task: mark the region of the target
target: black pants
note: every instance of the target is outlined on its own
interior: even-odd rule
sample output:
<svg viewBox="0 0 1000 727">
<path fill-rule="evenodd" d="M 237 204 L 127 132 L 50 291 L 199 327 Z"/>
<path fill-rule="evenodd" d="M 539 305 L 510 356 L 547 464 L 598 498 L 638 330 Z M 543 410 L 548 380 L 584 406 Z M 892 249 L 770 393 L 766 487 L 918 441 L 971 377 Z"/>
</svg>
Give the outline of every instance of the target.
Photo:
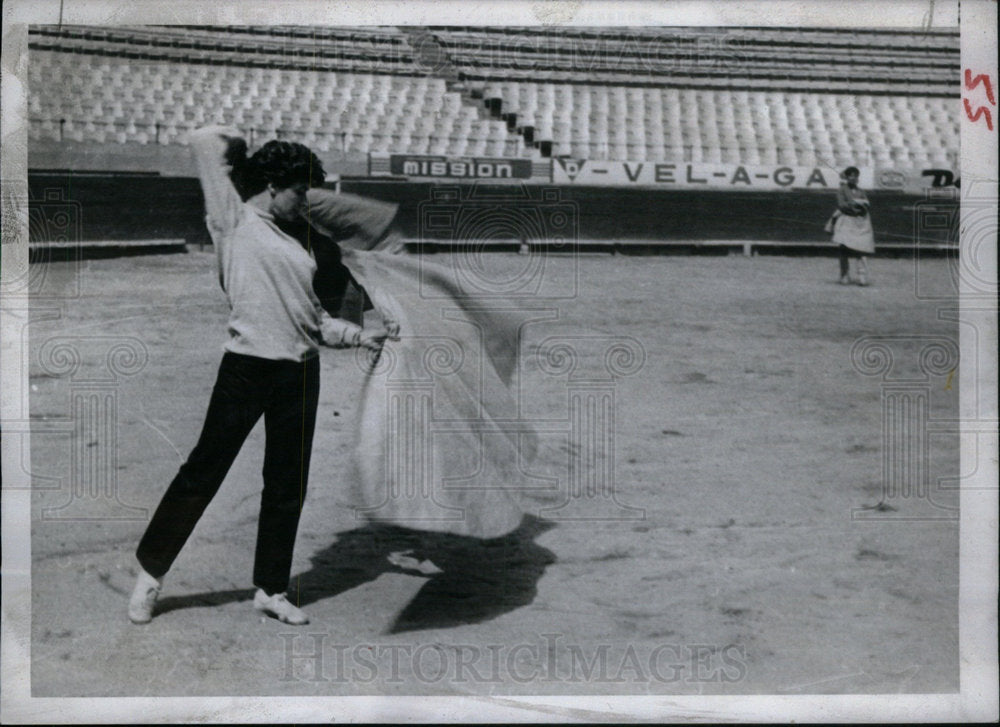
<svg viewBox="0 0 1000 727">
<path fill-rule="evenodd" d="M 259 418 L 264 415 L 266 439 L 263 473 L 263 486 L 254 567 L 254 584 L 269 594 L 283 592 L 288 588 L 293 550 L 302 503 L 305 497 L 319 391 L 319 360 L 316 356 L 304 362 L 275 361 L 227 352 L 222 359 L 199 441 L 168 488 L 138 546 L 137 557 L 143 568 L 156 578 L 162 577 L 169 569 L 210 501 L 214 497 L 244 442 Z"/>
</svg>

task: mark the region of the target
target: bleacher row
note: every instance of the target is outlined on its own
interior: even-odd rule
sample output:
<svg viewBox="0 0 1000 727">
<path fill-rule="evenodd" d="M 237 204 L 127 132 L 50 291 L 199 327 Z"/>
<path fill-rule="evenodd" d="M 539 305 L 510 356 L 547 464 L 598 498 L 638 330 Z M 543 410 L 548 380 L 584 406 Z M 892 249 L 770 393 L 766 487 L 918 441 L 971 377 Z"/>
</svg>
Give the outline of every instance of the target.
<svg viewBox="0 0 1000 727">
<path fill-rule="evenodd" d="M 762 90 L 774 89 L 825 92 L 954 95 L 959 72 L 958 46 L 954 34 L 935 33 L 926 38 L 912 33 L 901 40 L 891 33 L 885 38 L 846 31 L 790 31 L 770 28 L 742 29 L 699 28 L 695 31 L 624 29 L 612 34 L 554 35 L 545 29 L 432 28 L 439 43 L 446 48 L 465 79 L 476 81 L 521 80 L 629 84 L 664 80 L 676 87 L 731 88 L 735 80 L 743 88 Z"/>
<path fill-rule="evenodd" d="M 102 28 L 32 26 L 29 32 L 29 137 L 34 140 L 183 145 L 187 130 L 215 120 L 234 125 L 260 140 L 277 136 L 301 141 L 323 151 L 538 157 L 542 152 L 583 158 L 801 164 L 954 164 L 958 145 L 958 33 L 772 29 L 653 29 L 427 28 L 446 55 L 430 68 L 411 47 L 410 34 L 389 28 L 351 28 L 156 26 Z"/>
<path fill-rule="evenodd" d="M 617 41 L 633 40 L 640 42 L 667 40 L 697 44 L 713 37 L 739 37 L 746 45 L 821 48 L 841 48 L 873 50 L 920 49 L 933 53 L 954 54 L 957 48 L 958 29 L 954 28 L 936 27 L 915 29 L 887 28 L 825 28 L 762 26 L 721 27 L 705 26 L 623 26 L 604 28 L 562 26 L 426 26 L 428 31 L 437 34 L 480 32 L 499 38 L 523 38 L 527 36 L 539 38 L 556 38 L 560 44 L 578 39 L 585 40 L 611 39 Z"/>
<path fill-rule="evenodd" d="M 243 28 L 195 26 L 116 26 L 112 28 L 97 28 L 85 26 L 39 26 L 30 27 L 31 48 L 89 55 L 99 55 L 149 61 L 195 62 L 253 67 L 407 74 L 419 74 L 412 55 L 401 34 L 375 29 L 341 30 L 327 29 L 324 33 L 313 29 L 289 28 L 282 31 L 251 26 Z"/>
</svg>

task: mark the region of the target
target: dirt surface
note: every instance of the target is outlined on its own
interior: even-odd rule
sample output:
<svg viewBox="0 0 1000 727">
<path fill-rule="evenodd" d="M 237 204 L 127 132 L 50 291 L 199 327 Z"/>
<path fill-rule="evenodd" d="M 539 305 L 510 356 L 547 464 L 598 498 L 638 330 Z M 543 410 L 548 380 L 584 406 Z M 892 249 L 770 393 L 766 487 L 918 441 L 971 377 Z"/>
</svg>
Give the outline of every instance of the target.
<svg viewBox="0 0 1000 727">
<path fill-rule="evenodd" d="M 148 626 L 129 624 L 125 606 L 137 568 L 133 553 L 147 518 L 197 438 L 221 354 L 227 311 L 209 251 L 36 266 L 46 297 L 35 300 L 31 333 L 32 611 L 31 671 L 33 696 L 475 694 L 764 694 L 950 692 L 958 690 L 958 496 L 938 479 L 959 476 L 958 437 L 944 425 L 929 436 L 925 458 L 914 456 L 890 425 L 899 416 L 943 422 L 958 417 L 958 381 L 946 352 L 959 326 L 940 310 L 956 307 L 948 261 L 873 260 L 871 288 L 838 286 L 833 258 L 560 256 L 545 260 L 546 290 L 562 297 L 535 302 L 558 317 L 526 327 L 520 390 L 526 416 L 548 420 L 553 450 L 566 441 L 571 394 L 590 388 L 615 401 L 605 452 L 582 460 L 594 489 L 571 493 L 571 464 L 548 461 L 557 503 L 506 538 L 486 542 L 364 526 L 343 502 L 361 374 L 351 351 L 324 350 L 321 402 L 310 481 L 293 567 L 298 598 L 313 619 L 305 628 L 288 627 L 254 613 L 250 578 L 261 482 L 263 427 L 258 425 L 166 581 L 158 614 Z M 538 345 L 553 337 L 571 339 L 579 358 L 574 372 L 540 363 Z M 922 468 L 900 492 L 886 491 L 887 450 Z M 609 377 L 603 351 L 624 336 L 639 344 L 639 362 L 618 361 L 619 377 Z M 410 548 L 445 571 L 434 575 L 392 565 L 386 556 Z M 500 279 L 524 269 L 525 257 L 496 254 L 481 262 Z M 917 414 L 895 407 L 891 385 L 909 387 Z M 864 354 L 851 346 L 870 336 L 884 338 Z"/>
</svg>

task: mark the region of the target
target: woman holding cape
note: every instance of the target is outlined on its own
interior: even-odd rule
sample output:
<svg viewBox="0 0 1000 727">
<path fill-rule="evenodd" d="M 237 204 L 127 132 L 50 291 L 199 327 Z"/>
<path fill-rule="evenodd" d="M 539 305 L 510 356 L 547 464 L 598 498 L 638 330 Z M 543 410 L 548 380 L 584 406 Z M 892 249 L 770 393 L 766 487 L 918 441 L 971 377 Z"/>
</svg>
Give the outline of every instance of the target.
<svg viewBox="0 0 1000 727">
<path fill-rule="evenodd" d="M 874 233 L 870 213 L 870 203 L 865 193 L 858 185 L 860 174 L 859 170 L 852 166 L 844 170 L 840 187 L 837 194 L 837 208 L 829 220 L 825 229 L 832 234 L 832 241 L 838 244 L 840 275 L 839 283 L 846 286 L 852 282 L 849 259 L 853 257 L 857 259 L 857 284 L 863 286 L 869 285 L 867 261 L 867 256 L 875 253 Z"/>
<path fill-rule="evenodd" d="M 209 126 L 192 134 L 192 146 L 206 202 L 207 220 L 219 261 L 219 279 L 230 306 L 229 341 L 199 441 L 164 496 L 136 551 L 141 568 L 129 605 L 129 618 L 137 624 L 150 621 L 165 575 L 219 487 L 254 423 L 263 415 L 267 432 L 262 503 L 255 566 L 256 608 L 295 626 L 308 623 L 308 617 L 285 597 L 296 530 L 305 490 L 319 388 L 318 344 L 359 346 L 371 350 L 358 419 L 355 475 L 348 486 L 357 513 L 372 521 L 484 538 L 506 535 L 520 524 L 523 513 L 511 484 L 536 449 L 533 432 L 517 429 L 516 408 L 508 388 L 517 360 L 517 326 L 507 316 L 476 308 L 438 267 L 392 252 L 385 234 L 395 214 L 395 206 L 320 189 L 324 174 L 320 162 L 305 146 L 271 141 L 247 159 L 245 143 L 235 130 Z M 352 276 L 382 314 L 386 329 L 369 331 L 329 315 Z M 345 236 L 343 254 L 329 235 Z M 452 431 L 434 431 L 443 421 Z M 383 351 L 387 336 L 395 341 Z"/>
<path fill-rule="evenodd" d="M 141 568 L 127 609 L 130 620 L 139 624 L 150 622 L 163 579 L 221 485 L 255 423 L 263 417 L 265 426 L 263 485 L 254 562 L 255 608 L 294 626 L 308 623 L 308 617 L 286 597 L 299 518 L 306 491 L 320 384 L 318 354 L 320 345 L 353 345 L 378 350 L 388 332 L 364 331 L 358 326 L 327 314 L 313 288 L 317 264 L 308 247 L 284 229 L 300 218 L 309 187 L 321 184 L 325 175 L 319 159 L 304 145 L 278 141 L 269 142 L 247 159 L 245 143 L 235 130 L 211 126 L 191 133 L 191 147 L 205 198 L 206 220 L 217 258 L 219 281 L 229 306 L 228 338 L 199 439 L 164 494 L 135 552 Z"/>
</svg>

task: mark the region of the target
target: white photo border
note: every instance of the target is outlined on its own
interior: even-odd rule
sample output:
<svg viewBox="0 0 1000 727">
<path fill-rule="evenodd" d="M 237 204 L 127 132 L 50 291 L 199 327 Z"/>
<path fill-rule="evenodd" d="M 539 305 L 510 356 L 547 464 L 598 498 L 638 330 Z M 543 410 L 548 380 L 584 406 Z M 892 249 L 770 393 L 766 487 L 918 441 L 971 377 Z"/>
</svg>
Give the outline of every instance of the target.
<svg viewBox="0 0 1000 727">
<path fill-rule="evenodd" d="M 407 722 L 722 721 L 840 721 L 991 721 L 997 719 L 997 440 L 994 432 L 987 450 L 962 449 L 962 472 L 976 472 L 976 485 L 961 492 L 960 644 L 961 689 L 959 694 L 807 696 L 340 697 L 164 698 L 32 698 L 30 687 L 30 615 L 31 611 L 30 486 L 27 475 L 11 465 L 4 438 L 2 524 L 2 683 L 0 713 L 6 723 L 246 722 L 277 723 L 336 721 Z M 959 13 L 958 0 L 831 2 L 824 0 L 761 0 L 754 2 L 625 2 L 576 0 L 469 3 L 455 0 L 333 3 L 305 0 L 264 1 L 62 0 L 9 0 L 3 4 L 2 178 L 5 197 L 27 190 L 27 24 L 61 22 L 69 24 L 269 24 L 280 14 L 281 24 L 460 24 L 473 17 L 483 25 L 754 25 L 868 27 L 917 27 L 927 24 L 955 27 Z M 996 420 L 997 309 L 962 305 L 963 320 L 981 333 L 978 351 L 963 334 L 961 377 L 981 376 L 980 387 L 961 387 L 963 419 Z M 27 353 L 19 336 L 10 336 L 27 314 L 27 301 L 8 296 L 0 302 L 0 371 L 2 375 L 2 417 L 7 420 L 27 395 Z M 961 65 L 997 79 L 997 4 L 989 0 L 966 0 L 961 3 Z M 961 158 L 963 197 L 976 185 L 997 186 L 997 131 L 973 123 L 962 113 Z M 27 268 L 27 210 L 15 210 L 16 219 L 3 219 L 2 274 L 6 281 Z M 985 360 L 990 363 L 985 373 L 975 365 Z"/>
</svg>

